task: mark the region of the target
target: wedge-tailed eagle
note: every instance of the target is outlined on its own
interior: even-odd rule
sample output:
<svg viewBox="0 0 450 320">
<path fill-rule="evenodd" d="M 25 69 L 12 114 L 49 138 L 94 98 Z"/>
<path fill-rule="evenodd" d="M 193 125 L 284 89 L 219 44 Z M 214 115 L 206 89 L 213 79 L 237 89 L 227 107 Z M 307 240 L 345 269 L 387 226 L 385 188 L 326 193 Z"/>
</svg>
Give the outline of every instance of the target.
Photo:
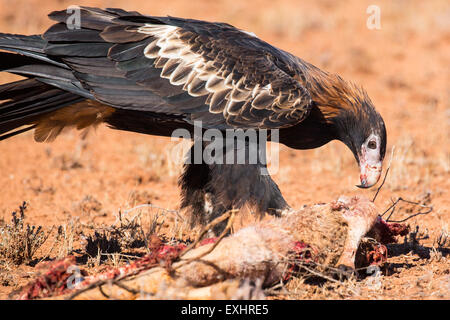
<svg viewBox="0 0 450 320">
<path fill-rule="evenodd" d="M 279 142 L 294 149 L 308 149 L 320 147 L 332 140 L 340 140 L 350 148 L 360 167 L 360 187 L 369 188 L 379 180 L 386 147 L 386 130 L 383 120 L 364 90 L 334 74 L 330 74 L 291 54 L 268 44 L 251 33 L 240 30 L 226 23 L 214 23 L 182 18 L 149 16 L 123 10 L 80 7 L 79 25 L 69 25 L 71 13 L 65 10 L 52 12 L 49 17 L 57 22 L 41 35 L 26 36 L 22 35 L 0 34 L 0 55 L 0 70 L 24 76 L 25 79 L 0 86 L 0 141 L 28 130 L 34 130 L 35 141 L 51 141 L 66 127 L 84 128 L 104 122 L 111 128 L 153 135 L 170 136 L 175 129 L 183 128 L 192 131 L 196 120 L 201 122 L 204 129 L 278 129 Z M 232 208 L 238 208 L 249 201 L 261 212 L 280 213 L 289 208 L 278 187 L 269 175 L 260 175 L 263 162 L 255 164 L 236 164 L 200 163 L 186 164 L 180 180 L 182 191 L 181 207 L 191 208 L 196 222 L 207 222 Z"/>
</svg>

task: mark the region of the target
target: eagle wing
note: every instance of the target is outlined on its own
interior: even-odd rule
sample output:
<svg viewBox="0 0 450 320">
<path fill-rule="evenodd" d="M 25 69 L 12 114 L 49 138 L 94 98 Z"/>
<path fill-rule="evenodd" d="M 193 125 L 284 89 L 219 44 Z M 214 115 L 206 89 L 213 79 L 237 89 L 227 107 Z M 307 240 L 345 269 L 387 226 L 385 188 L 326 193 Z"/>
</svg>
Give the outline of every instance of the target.
<svg viewBox="0 0 450 320">
<path fill-rule="evenodd" d="M 75 77 L 100 102 L 122 109 L 129 109 L 170 115 L 187 122 L 202 121 L 203 126 L 223 129 L 236 127 L 245 128 L 282 128 L 295 125 L 306 117 L 311 107 L 311 96 L 300 79 L 304 79 L 295 57 L 272 46 L 251 34 L 224 23 L 212 23 L 182 18 L 145 16 L 135 12 L 127 12 L 120 9 L 101 9 L 80 7 L 80 25 L 69 25 L 70 14 L 65 11 L 52 12 L 49 17 L 59 22 L 51 27 L 43 36 L 47 43 L 44 50 L 47 55 L 60 59 L 72 69 Z"/>
</svg>

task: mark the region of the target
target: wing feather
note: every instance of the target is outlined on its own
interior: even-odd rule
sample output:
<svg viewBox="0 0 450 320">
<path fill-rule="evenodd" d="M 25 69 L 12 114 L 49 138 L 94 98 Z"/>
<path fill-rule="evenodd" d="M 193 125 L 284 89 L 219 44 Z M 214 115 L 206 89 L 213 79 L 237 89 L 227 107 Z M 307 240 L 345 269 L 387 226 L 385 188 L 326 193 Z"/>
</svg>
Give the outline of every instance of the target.
<svg viewBox="0 0 450 320">
<path fill-rule="evenodd" d="M 68 15 L 63 11 L 51 13 L 50 17 L 59 22 L 50 28 L 43 37 L 48 41 L 44 51 L 50 55 L 59 56 L 74 70 L 74 74 L 89 91 L 104 103 L 120 108 L 130 108 L 184 116 L 185 121 L 202 120 L 206 127 L 228 128 L 233 127 L 258 128 L 281 128 L 295 125 L 306 117 L 311 107 L 311 98 L 303 83 L 302 69 L 298 65 L 298 59 L 283 51 L 273 47 L 251 34 L 222 23 L 215 23 L 170 17 L 152 17 L 117 9 L 101 9 L 81 7 L 81 29 L 73 33 L 63 29 Z"/>
</svg>

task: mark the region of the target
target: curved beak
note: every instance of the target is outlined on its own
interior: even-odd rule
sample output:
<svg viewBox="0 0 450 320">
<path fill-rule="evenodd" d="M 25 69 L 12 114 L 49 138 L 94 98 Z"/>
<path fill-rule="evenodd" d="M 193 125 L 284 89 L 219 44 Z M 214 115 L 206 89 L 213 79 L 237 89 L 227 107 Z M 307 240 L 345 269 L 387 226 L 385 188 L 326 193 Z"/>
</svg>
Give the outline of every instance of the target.
<svg viewBox="0 0 450 320">
<path fill-rule="evenodd" d="M 360 180 L 361 184 L 356 186 L 360 188 L 369 188 L 376 184 L 380 178 L 382 170 L 382 164 L 381 162 L 377 162 L 373 164 L 371 164 L 365 161 L 361 161 L 360 166 Z"/>
</svg>

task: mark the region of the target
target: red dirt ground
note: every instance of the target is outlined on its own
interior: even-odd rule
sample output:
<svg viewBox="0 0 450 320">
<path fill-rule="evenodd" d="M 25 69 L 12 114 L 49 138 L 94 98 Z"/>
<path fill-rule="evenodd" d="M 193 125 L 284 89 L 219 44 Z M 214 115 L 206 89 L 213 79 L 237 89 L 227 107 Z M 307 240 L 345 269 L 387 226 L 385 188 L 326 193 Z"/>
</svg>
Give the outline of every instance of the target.
<svg viewBox="0 0 450 320">
<path fill-rule="evenodd" d="M 231 0 L 203 1 L 119 1 L 77 1 L 79 5 L 122 8 L 154 15 L 168 15 L 227 22 L 240 28 L 253 32 L 261 38 L 326 70 L 363 85 L 386 122 L 388 134 L 387 166 L 393 145 L 395 153 L 387 180 L 376 201 L 381 212 L 399 197 L 433 206 L 433 212 L 407 220 L 412 227 L 418 226 L 427 237 L 419 243 L 428 248 L 435 246 L 438 236 L 448 232 L 450 217 L 450 71 L 450 3 L 445 0 L 423 1 L 376 1 L 381 9 L 381 30 L 369 30 L 365 24 L 369 16 L 365 11 L 372 1 L 331 1 L 260 0 L 240 2 Z M 26 214 L 27 222 L 48 227 L 64 224 L 77 215 L 82 223 L 98 225 L 114 223 L 118 209 L 128 209 L 137 204 L 149 202 L 162 208 L 177 209 L 179 205 L 179 190 L 177 186 L 179 167 L 168 160 L 176 144 L 168 139 L 116 131 L 101 127 L 82 140 L 78 132 L 70 131 L 50 144 L 36 144 L 29 133 L 0 142 L 0 217 L 9 222 L 12 213 L 24 200 L 30 204 Z M 298 208 L 303 205 L 334 200 L 340 195 L 362 195 L 373 197 L 375 189 L 361 190 L 355 187 L 359 177 L 357 165 L 349 150 L 340 142 L 333 142 L 319 149 L 308 151 L 296 151 L 280 145 L 280 170 L 273 176 L 291 207 Z M 450 299 L 449 257 L 424 257 L 414 252 L 393 256 L 389 261 L 396 271 L 383 277 L 383 288 L 376 292 L 364 290 L 357 296 L 346 292 L 312 289 L 303 293 L 300 297 L 313 299 L 340 298 L 363 298 Z M 41 33 L 52 24 L 46 16 L 50 11 L 65 8 L 74 2 L 57 0 L 18 0 L 14 1 L 0 0 L 0 32 L 31 34 Z M 0 272 L 12 276 L 13 280 L 0 283 L 0 298 L 4 298 L 20 284 L 26 283 L 35 270 L 32 266 L 8 267 L 0 266 Z M 415 212 L 416 208 L 401 206 L 395 213 L 395 219 L 402 219 Z M 0 82 L 8 82 L 16 77 L 1 73 Z"/>
</svg>

